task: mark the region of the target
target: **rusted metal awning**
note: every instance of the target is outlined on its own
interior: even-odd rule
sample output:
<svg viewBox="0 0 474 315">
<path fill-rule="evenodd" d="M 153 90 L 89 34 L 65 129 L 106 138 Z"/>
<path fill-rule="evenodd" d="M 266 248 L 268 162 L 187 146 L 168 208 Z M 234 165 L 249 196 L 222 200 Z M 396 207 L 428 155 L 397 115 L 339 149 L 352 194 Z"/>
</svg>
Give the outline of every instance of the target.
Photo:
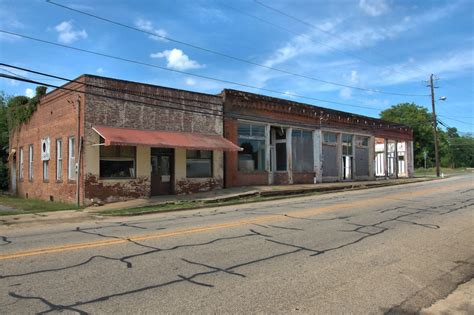
<svg viewBox="0 0 474 315">
<path fill-rule="evenodd" d="M 242 149 L 230 141 L 218 135 L 208 135 L 196 133 L 182 132 L 175 132 L 155 130 L 145 130 L 118 128 L 103 126 L 93 126 L 93 130 L 97 132 L 104 140 L 104 145 L 151 146 L 149 147 L 180 148 L 202 150 L 233 151 L 239 151 Z"/>
</svg>

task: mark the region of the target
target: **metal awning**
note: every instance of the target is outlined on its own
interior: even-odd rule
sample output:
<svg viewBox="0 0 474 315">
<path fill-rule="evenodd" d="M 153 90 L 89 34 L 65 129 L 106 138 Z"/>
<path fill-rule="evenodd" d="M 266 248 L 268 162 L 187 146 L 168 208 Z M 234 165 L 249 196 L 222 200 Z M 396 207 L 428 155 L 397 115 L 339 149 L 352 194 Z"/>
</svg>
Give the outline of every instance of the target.
<svg viewBox="0 0 474 315">
<path fill-rule="evenodd" d="M 219 135 L 209 135 L 197 133 L 183 132 L 175 132 L 156 130 L 146 130 L 118 128 L 103 126 L 93 126 L 93 130 L 99 134 L 104 140 L 104 146 L 114 145 L 143 146 L 170 148 L 181 148 L 199 150 L 235 151 L 241 151 L 240 147 Z"/>
</svg>

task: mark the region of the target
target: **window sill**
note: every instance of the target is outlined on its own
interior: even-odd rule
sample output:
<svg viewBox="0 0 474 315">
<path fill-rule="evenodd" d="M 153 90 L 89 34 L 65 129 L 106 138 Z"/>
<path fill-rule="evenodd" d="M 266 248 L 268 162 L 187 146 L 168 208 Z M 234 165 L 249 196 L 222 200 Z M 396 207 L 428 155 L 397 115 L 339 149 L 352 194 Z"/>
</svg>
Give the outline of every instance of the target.
<svg viewBox="0 0 474 315">
<path fill-rule="evenodd" d="M 56 183 L 63 183 L 63 181 L 61 180 L 56 180 Z"/>
<path fill-rule="evenodd" d="M 186 179 L 214 179 L 214 177 L 210 176 L 212 177 L 186 177 Z"/>
<path fill-rule="evenodd" d="M 47 180 L 43 179 L 43 183 L 49 183 L 49 180 Z"/>
</svg>

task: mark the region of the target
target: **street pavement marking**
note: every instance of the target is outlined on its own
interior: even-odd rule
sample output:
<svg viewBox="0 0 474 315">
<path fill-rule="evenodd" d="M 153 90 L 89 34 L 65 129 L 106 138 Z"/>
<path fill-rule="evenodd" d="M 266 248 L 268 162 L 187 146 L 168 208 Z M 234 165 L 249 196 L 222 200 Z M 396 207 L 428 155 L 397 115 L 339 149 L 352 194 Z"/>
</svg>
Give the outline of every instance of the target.
<svg viewBox="0 0 474 315">
<path fill-rule="evenodd" d="M 232 221 L 227 223 L 217 224 L 194 228 L 177 230 L 172 232 L 165 232 L 126 237 L 119 239 L 97 241 L 42 248 L 5 254 L 0 255 L 0 260 L 5 260 L 24 257 L 55 253 L 106 246 L 122 244 L 132 241 L 140 241 L 152 239 L 158 239 L 216 230 L 264 222 L 281 221 L 289 220 L 290 219 L 280 214 L 268 215 L 253 219 Z M 307 217 L 322 213 L 341 209 L 345 209 L 363 206 L 371 206 L 379 202 L 392 198 L 414 197 L 426 194 L 444 192 L 457 189 L 466 185 L 466 183 L 455 185 L 439 186 L 427 189 L 412 192 L 387 195 L 382 197 L 372 198 L 369 200 L 361 200 L 332 205 L 324 207 L 314 208 L 309 208 L 304 210 L 291 212 L 292 216 Z"/>
</svg>

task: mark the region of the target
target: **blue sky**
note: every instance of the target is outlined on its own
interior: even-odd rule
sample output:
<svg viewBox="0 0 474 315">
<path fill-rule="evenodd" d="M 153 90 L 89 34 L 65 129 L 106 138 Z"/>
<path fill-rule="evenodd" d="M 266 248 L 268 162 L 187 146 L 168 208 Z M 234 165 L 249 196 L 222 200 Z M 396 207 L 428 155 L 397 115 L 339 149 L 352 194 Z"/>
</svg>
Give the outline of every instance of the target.
<svg viewBox="0 0 474 315">
<path fill-rule="evenodd" d="M 437 112 L 444 123 L 464 132 L 474 132 L 474 0 L 429 1 L 387 0 L 283 1 L 260 1 L 306 23 L 302 23 L 264 7 L 251 0 L 231 1 L 218 0 L 102 1 L 56 0 L 61 4 L 104 17 L 154 33 L 264 65 L 317 79 L 374 90 L 408 94 L 430 94 L 425 82 L 432 72 L 438 77 L 436 95 L 448 97 L 445 102 L 437 101 Z M 376 117 L 380 111 L 400 102 L 412 102 L 431 108 L 430 98 L 425 96 L 398 96 L 348 88 L 287 74 L 240 62 L 98 20 L 61 8 L 40 0 L 0 0 L 0 29 L 63 44 L 153 64 L 168 68 L 282 92 L 284 95 L 262 91 L 87 54 L 0 33 L 0 62 L 72 78 L 87 73 L 209 93 L 218 93 L 224 88 L 234 88 Z M 9 94 L 31 94 L 35 85 L 0 79 L 0 89 Z M 13 71 L 20 75 L 57 85 L 64 82 L 47 80 L 21 71 Z M 339 105 L 300 98 L 296 95 L 348 104 Z"/>
</svg>

